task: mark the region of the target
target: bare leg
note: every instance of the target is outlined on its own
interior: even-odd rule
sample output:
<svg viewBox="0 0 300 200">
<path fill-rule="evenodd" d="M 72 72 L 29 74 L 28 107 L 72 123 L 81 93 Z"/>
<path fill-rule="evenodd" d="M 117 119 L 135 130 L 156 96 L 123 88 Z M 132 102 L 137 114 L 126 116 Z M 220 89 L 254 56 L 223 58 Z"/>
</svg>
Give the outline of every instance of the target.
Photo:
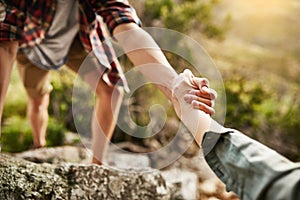
<svg viewBox="0 0 300 200">
<path fill-rule="evenodd" d="M 107 147 L 109 142 L 111 138 L 117 121 L 113 118 L 118 115 L 123 95 L 123 90 L 120 88 L 116 88 L 110 87 L 102 80 L 101 75 L 97 69 L 98 62 L 93 54 L 87 55 L 85 50 L 82 46 L 78 38 L 73 42 L 69 55 L 69 60 L 67 65 L 70 69 L 76 73 L 80 74 L 82 78 L 91 88 L 95 93 L 97 97 L 95 103 L 93 116 L 91 124 L 92 136 L 92 142 L 93 158 L 92 162 L 96 164 L 102 164 L 105 156 Z M 86 69 L 79 72 L 79 69 Z"/>
<path fill-rule="evenodd" d="M 15 59 L 18 47 L 18 41 L 6 41 L 4 42 L 0 42 L 0 135 L 1 133 L 1 121 L 6 93 L 10 79 L 13 63 Z"/>
<path fill-rule="evenodd" d="M 108 145 L 113 133 L 116 123 L 116 119 L 113 118 L 118 116 L 120 108 L 123 95 L 123 91 L 121 88 L 117 88 L 109 87 L 101 78 L 98 82 L 98 75 L 92 72 L 84 75 L 84 80 L 95 90 L 97 97 L 94 110 L 94 114 L 92 122 L 92 131 L 93 137 L 92 141 L 93 159 L 92 163 L 98 164 L 102 164 L 105 156 Z M 98 83 L 97 86 L 95 86 L 95 83 Z"/>
<path fill-rule="evenodd" d="M 48 122 L 48 110 L 50 94 L 52 87 L 50 83 L 50 75 L 49 71 L 43 70 L 39 68 L 30 62 L 26 56 L 20 51 L 17 56 L 17 60 L 18 68 L 22 81 L 28 97 L 27 108 L 27 116 L 30 122 L 31 127 L 33 135 L 33 140 L 35 148 L 44 147 L 46 144 L 46 134 Z"/>
<path fill-rule="evenodd" d="M 48 108 L 50 96 L 49 94 L 44 94 L 42 97 L 38 98 L 33 98 L 29 96 L 28 104 L 27 109 L 27 114 L 30 121 L 31 126 L 33 133 L 34 146 L 37 148 L 46 146 L 46 134 L 48 122 L 49 115 L 48 114 Z"/>
</svg>

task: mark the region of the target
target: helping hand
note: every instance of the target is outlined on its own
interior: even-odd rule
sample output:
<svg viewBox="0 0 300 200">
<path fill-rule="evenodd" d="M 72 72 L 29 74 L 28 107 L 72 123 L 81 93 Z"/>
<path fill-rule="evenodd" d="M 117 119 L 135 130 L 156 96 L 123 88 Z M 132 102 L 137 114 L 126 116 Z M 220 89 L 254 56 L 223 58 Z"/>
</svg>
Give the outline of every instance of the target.
<svg viewBox="0 0 300 200">
<path fill-rule="evenodd" d="M 196 109 L 200 110 L 212 116 L 215 112 L 214 107 L 216 97 L 217 99 L 217 94 L 215 90 L 209 88 L 209 81 L 205 78 L 194 77 L 194 76 L 190 70 L 186 69 L 183 73 L 179 74 L 179 76 L 176 80 L 175 82 L 175 86 L 173 89 L 173 91 L 177 97 L 183 97 L 185 101 L 186 102 L 192 105 L 193 108 Z"/>
<path fill-rule="evenodd" d="M 189 91 L 189 93 L 184 96 L 184 100 L 192 105 L 194 109 L 197 109 L 201 110 L 210 115 L 213 115 L 215 112 L 214 108 L 213 108 L 215 104 L 215 99 L 217 98 L 217 94 L 215 90 L 209 88 L 209 82 L 206 78 L 192 77 L 192 82 L 196 89 Z"/>
</svg>

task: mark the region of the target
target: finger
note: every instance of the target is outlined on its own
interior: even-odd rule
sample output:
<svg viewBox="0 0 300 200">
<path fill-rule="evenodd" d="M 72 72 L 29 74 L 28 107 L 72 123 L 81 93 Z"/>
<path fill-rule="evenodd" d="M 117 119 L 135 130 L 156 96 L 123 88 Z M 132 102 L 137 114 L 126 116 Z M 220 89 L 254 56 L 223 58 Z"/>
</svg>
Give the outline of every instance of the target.
<svg viewBox="0 0 300 200">
<path fill-rule="evenodd" d="M 192 101 L 192 104 L 191 104 L 194 109 L 197 109 L 202 111 L 210 115 L 211 116 L 215 114 L 215 110 L 211 107 L 208 106 L 203 103 L 196 101 Z"/>
<path fill-rule="evenodd" d="M 184 99 L 187 103 L 191 104 L 193 100 L 194 101 L 197 101 L 205 104 L 210 107 L 214 107 L 215 103 L 214 100 L 212 100 L 200 97 L 195 95 L 187 94 L 185 96 L 184 94 Z"/>
<path fill-rule="evenodd" d="M 202 88 L 201 92 L 203 89 L 206 90 L 207 94 L 208 93 L 210 97 L 210 99 L 214 100 L 217 99 L 217 92 L 213 89 L 205 87 L 202 87 Z"/>
<path fill-rule="evenodd" d="M 208 79 L 204 78 L 203 78 L 196 77 L 192 78 L 194 86 L 195 85 L 197 85 L 197 89 L 199 89 L 202 93 L 203 94 L 207 94 L 211 96 L 208 98 L 216 99 L 217 97 L 217 92 L 214 90 L 210 88 L 209 87 L 209 83 Z M 202 96 L 200 95 L 199 95 L 197 96 Z"/>
<path fill-rule="evenodd" d="M 193 79 L 194 77 L 193 72 L 192 74 L 191 70 L 187 69 L 185 69 L 182 74 L 190 79 Z"/>
<path fill-rule="evenodd" d="M 193 75 L 190 69 L 184 69 L 183 74 Z"/>
<path fill-rule="evenodd" d="M 189 94 L 195 95 L 200 97 L 205 98 L 212 100 L 215 100 L 217 98 L 217 94 L 216 91 L 215 91 L 212 89 L 208 88 L 205 93 L 201 92 L 203 91 L 198 89 L 197 90 L 193 90 L 189 91 Z"/>
<path fill-rule="evenodd" d="M 209 93 L 204 93 L 200 90 L 198 89 L 196 90 L 191 90 L 187 93 L 189 94 L 204 98 L 208 99 L 212 98 L 211 97 Z"/>
<path fill-rule="evenodd" d="M 193 84 L 198 88 L 200 89 L 205 86 L 208 88 L 209 88 L 209 83 L 208 79 L 204 78 L 194 77 L 192 79 Z"/>
<path fill-rule="evenodd" d="M 205 85 L 200 88 L 200 89 L 202 93 L 209 94 L 210 92 L 210 90 L 208 86 Z"/>
</svg>

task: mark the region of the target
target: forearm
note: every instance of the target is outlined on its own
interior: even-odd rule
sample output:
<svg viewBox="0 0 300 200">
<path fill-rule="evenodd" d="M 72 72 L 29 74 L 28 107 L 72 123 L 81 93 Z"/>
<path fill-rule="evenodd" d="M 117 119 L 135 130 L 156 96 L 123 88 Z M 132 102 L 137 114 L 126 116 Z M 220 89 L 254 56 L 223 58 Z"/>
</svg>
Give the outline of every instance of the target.
<svg viewBox="0 0 300 200">
<path fill-rule="evenodd" d="M 183 100 L 183 96 L 189 91 L 196 88 L 195 87 L 190 79 L 184 85 L 176 85 L 176 79 L 181 79 L 176 72 L 171 66 L 162 52 L 150 35 L 133 23 L 128 23 L 116 27 L 113 33 L 118 42 L 124 50 L 126 54 L 143 75 L 150 79 L 151 82 L 157 84 L 162 91 L 172 102 L 179 117 L 194 136 L 199 144 L 200 145 L 205 132 L 209 130 L 220 131 L 223 127 L 218 124 L 207 114 L 199 110 L 193 109 L 191 105 L 187 103 Z"/>
<path fill-rule="evenodd" d="M 133 23 L 126 23 L 116 27 L 113 32 L 114 36 L 123 49 L 126 54 L 135 66 L 138 67 L 139 71 L 153 83 L 160 85 L 161 88 L 165 88 L 162 90 L 170 99 L 170 93 L 174 79 L 177 77 L 177 73 L 171 66 L 163 53 L 151 36 L 137 25 Z"/>
</svg>

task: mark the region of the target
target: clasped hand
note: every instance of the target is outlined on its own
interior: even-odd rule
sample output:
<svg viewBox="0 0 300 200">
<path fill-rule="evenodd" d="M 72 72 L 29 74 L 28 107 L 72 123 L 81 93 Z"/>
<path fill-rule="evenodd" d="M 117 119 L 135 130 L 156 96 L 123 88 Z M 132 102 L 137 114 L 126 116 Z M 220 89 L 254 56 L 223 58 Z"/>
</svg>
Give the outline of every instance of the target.
<svg viewBox="0 0 300 200">
<path fill-rule="evenodd" d="M 189 69 L 187 69 L 178 75 L 178 77 L 174 79 L 172 91 L 173 95 L 179 102 L 183 102 L 183 100 L 187 103 L 192 105 L 193 108 L 196 109 L 200 110 L 210 115 L 210 116 L 214 114 L 215 112 L 214 108 L 213 108 L 215 104 L 215 99 L 217 98 L 217 94 L 215 90 L 209 88 L 209 81 L 205 78 L 203 78 L 195 77 Z"/>
</svg>

